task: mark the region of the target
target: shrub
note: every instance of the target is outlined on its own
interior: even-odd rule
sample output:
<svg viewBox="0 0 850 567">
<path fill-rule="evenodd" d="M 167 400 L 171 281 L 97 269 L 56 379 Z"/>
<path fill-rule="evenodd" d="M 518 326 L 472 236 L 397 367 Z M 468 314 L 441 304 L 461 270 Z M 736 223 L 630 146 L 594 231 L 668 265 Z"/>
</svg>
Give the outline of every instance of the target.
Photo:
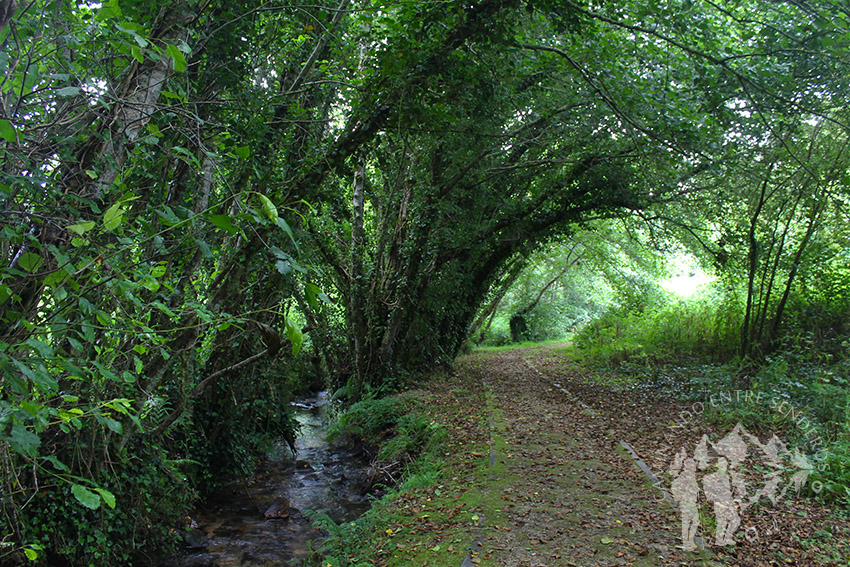
<svg viewBox="0 0 850 567">
<path fill-rule="evenodd" d="M 344 441 L 364 444 L 368 446 L 377 447 L 391 435 L 402 416 L 411 408 L 412 401 L 408 395 L 393 395 L 382 398 L 364 400 L 354 404 L 344 412 L 330 428 L 327 437 L 330 442 Z"/>
<path fill-rule="evenodd" d="M 729 360 L 734 356 L 737 345 L 738 318 L 731 299 L 724 296 L 718 289 L 710 289 L 690 299 L 677 299 L 657 306 L 647 305 L 641 310 L 611 309 L 582 327 L 575 337 L 576 344 L 590 358 L 606 364 L 617 366 L 625 362 L 654 363 L 685 358 L 699 358 L 715 360 Z"/>
<path fill-rule="evenodd" d="M 134 449 L 134 458 L 118 459 L 97 479 L 100 486 L 115 495 L 115 508 L 103 505 L 94 511 L 81 506 L 71 493 L 71 484 L 64 482 L 45 483 L 26 506 L 19 511 L 20 530 L 25 541 L 45 549 L 49 564 L 69 564 L 84 566 L 108 566 L 112 565 L 150 563 L 155 559 L 152 555 L 168 550 L 168 545 L 176 543 L 176 530 L 180 528 L 197 496 L 181 468 L 183 464 L 167 460 L 161 448 L 140 444 Z"/>
</svg>

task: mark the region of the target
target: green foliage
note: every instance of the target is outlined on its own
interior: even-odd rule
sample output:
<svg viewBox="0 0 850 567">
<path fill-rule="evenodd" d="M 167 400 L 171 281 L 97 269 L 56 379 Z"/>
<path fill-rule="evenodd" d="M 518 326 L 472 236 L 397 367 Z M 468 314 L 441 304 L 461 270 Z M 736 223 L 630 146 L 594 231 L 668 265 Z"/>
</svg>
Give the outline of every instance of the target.
<svg viewBox="0 0 850 567">
<path fill-rule="evenodd" d="M 553 339 L 546 341 L 526 341 L 519 343 L 508 344 L 496 346 L 486 346 L 476 347 L 476 350 L 491 352 L 507 351 L 519 349 L 537 347 L 547 345 L 559 344 L 564 342 L 565 338 L 564 337 L 557 339 Z"/>
<path fill-rule="evenodd" d="M 206 38 L 202 56 L 192 50 L 214 18 L 236 16 L 225 3 L 213 3 L 201 14 L 192 3 L 107 2 L 98 10 L 81 5 L 35 2 L 16 16 L 16 33 L 6 36 L 1 64 L 7 113 L 0 123 L 5 152 L 12 160 L 0 175 L 0 375 L 0 449 L 4 462 L 1 530 L 4 541 L 30 555 L 49 549 L 50 562 L 99 565 L 128 563 L 172 545 L 171 528 L 179 528 L 198 491 L 256 462 L 274 437 L 294 428 L 284 409 L 293 389 L 303 387 L 298 378 L 277 381 L 282 362 L 269 365 L 278 375 L 251 376 L 251 368 L 232 368 L 262 351 L 296 353 L 313 347 L 301 330 L 295 286 L 304 287 L 312 272 L 296 261 L 299 235 L 295 209 L 272 190 L 252 200 L 251 182 L 267 174 L 249 148 L 258 141 L 239 132 L 240 113 L 263 115 L 262 102 L 183 112 L 189 98 L 247 100 L 233 94 L 253 82 L 249 67 L 238 68 L 248 46 L 231 49 L 256 21 L 219 27 L 215 38 Z M 39 61 L 38 65 L 18 65 L 15 60 Z M 313 296 L 328 297 L 314 284 Z M 238 7 L 250 13 L 255 2 Z"/>
<path fill-rule="evenodd" d="M 818 464 L 812 476 L 812 481 L 822 483 L 823 491 L 817 495 L 829 502 L 837 502 L 850 511 L 850 439 L 846 434 L 831 443 L 826 449 L 825 457 Z"/>
<path fill-rule="evenodd" d="M 809 364 L 798 365 L 792 357 L 778 356 L 768 360 L 751 379 L 750 388 L 754 395 L 762 395 L 763 404 L 735 402 L 707 408 L 706 416 L 710 421 L 728 429 L 740 421 L 749 431 L 776 432 L 786 441 L 814 459 L 814 470 L 808 486 L 809 493 L 830 502 L 838 502 L 850 507 L 850 476 L 847 468 L 850 463 L 850 438 L 847 433 L 850 422 L 850 384 L 844 379 L 843 367 L 813 366 Z M 727 390 L 731 391 L 736 387 L 735 366 L 726 367 Z M 816 492 L 811 489 L 815 481 L 821 483 L 822 490 Z"/>
<path fill-rule="evenodd" d="M 288 410 L 293 382 L 284 380 L 274 371 L 266 371 L 259 375 L 239 376 L 234 384 L 215 387 L 210 396 L 195 404 L 191 419 L 186 421 L 173 436 L 173 440 L 182 444 L 189 458 L 201 464 L 192 476 L 197 487 L 204 492 L 209 492 L 228 479 L 250 475 L 264 460 L 277 441 L 283 438 L 294 438 L 299 426 Z"/>
<path fill-rule="evenodd" d="M 421 452 L 427 452 L 445 441 L 445 431 L 440 425 L 435 423 L 426 415 L 412 411 L 402 416 L 396 425 L 394 435 L 381 446 L 376 458 L 381 461 L 401 461 L 414 458 Z"/>
<path fill-rule="evenodd" d="M 568 236 L 547 242 L 527 258 L 519 256 L 513 260 L 513 270 L 491 289 L 489 303 L 484 304 L 473 326 L 474 342 L 496 346 L 520 339 L 538 341 L 560 339 L 610 310 L 626 313 L 640 312 L 664 300 L 663 292 L 655 281 L 662 276 L 663 256 L 643 232 L 644 227 L 629 220 L 601 221 L 589 223 Z M 635 232 L 627 239 L 621 240 L 623 230 Z M 510 323 L 518 323 L 525 328 L 520 334 Z"/>
<path fill-rule="evenodd" d="M 329 534 L 320 541 L 317 549 L 322 565 L 370 566 L 375 549 L 371 542 L 376 534 L 383 534 L 400 512 L 392 506 L 393 501 L 410 491 L 431 487 L 442 477 L 444 463 L 441 457 L 448 435 L 444 427 L 420 411 L 420 407 L 409 397 L 392 396 L 379 399 L 360 402 L 344 413 L 332 428 L 329 437 L 353 436 L 366 443 L 375 442 L 377 462 L 404 462 L 405 466 L 395 486 L 388 487 L 388 491 L 363 515 L 355 521 L 336 523 L 324 513 L 310 513 L 315 525 L 325 530 Z"/>
<path fill-rule="evenodd" d="M 804 303 L 797 299 L 791 302 L 780 350 L 755 364 L 751 359 L 739 359 L 738 354 L 743 308 L 728 287 L 722 288 L 715 284 L 688 300 L 672 300 L 654 307 L 644 306 L 640 311 L 612 310 L 580 330 L 574 341 L 582 356 L 634 377 L 629 387 L 661 386 L 674 395 L 704 401 L 704 392 L 729 392 L 744 388 L 763 398 L 764 405 L 733 401 L 716 406 L 708 405 L 704 416 L 722 429 L 729 429 L 739 422 L 753 432 L 778 432 L 783 440 L 800 447 L 809 455 L 811 438 L 817 439 L 823 452 L 811 480 L 821 482 L 824 489 L 818 496 L 831 501 L 850 503 L 847 467 L 850 457 L 847 430 L 850 420 L 850 383 L 846 378 L 850 361 L 845 340 L 835 331 L 845 324 L 837 317 L 814 318 L 806 315 L 821 311 L 831 313 L 830 303 Z M 808 297 L 818 297 L 814 292 L 809 287 Z M 835 302 L 843 309 L 844 299 Z"/>
<path fill-rule="evenodd" d="M 638 311 L 612 310 L 584 326 L 576 335 L 575 343 L 593 359 L 615 366 L 625 362 L 651 363 L 686 358 L 699 358 L 711 360 L 728 360 L 736 354 L 740 318 L 736 318 L 737 307 L 728 296 L 715 286 L 689 299 L 669 299 L 659 305 L 645 305 Z"/>
<path fill-rule="evenodd" d="M 180 519 L 185 518 L 195 500 L 195 494 L 179 464 L 168 462 L 163 451 L 155 447 L 137 447 L 133 458 L 114 463 L 113 470 L 103 474 L 99 484 L 115 495 L 114 506 L 101 506 L 93 500 L 89 506 L 80 506 L 77 485 L 62 483 L 51 483 L 44 486 L 20 513 L 22 534 L 26 541 L 48 551 L 47 560 L 59 561 L 62 557 L 76 565 L 102 566 L 119 564 L 134 564 L 152 560 L 150 541 L 157 541 L 161 545 L 172 546 L 178 544 L 173 535 L 174 529 L 183 527 Z M 98 495 L 89 490 L 85 498 L 95 499 Z"/>
<path fill-rule="evenodd" d="M 346 443 L 361 443 L 371 447 L 381 446 L 389 437 L 393 436 L 400 421 L 412 407 L 414 402 L 410 395 L 393 395 L 381 398 L 363 400 L 350 406 L 330 428 L 327 437 L 331 443 L 344 438 Z"/>
<path fill-rule="evenodd" d="M 781 342 L 771 322 L 789 319 L 799 359 L 810 344 L 823 344 L 835 360 L 844 353 L 841 302 L 832 299 L 846 291 L 846 128 L 847 18 L 833 5 L 770 4 L 755 19 L 745 15 L 749 5 L 729 9 L 689 2 L 562 5 L 550 2 L 472 2 L 379 4 L 362 10 L 340 10 L 336 1 L 270 9 L 260 1 L 207 3 L 124 0 L 94 4 L 33 1 L 3 31 L 0 137 L 6 159 L 0 174 L 0 447 L 4 455 L 2 537 L 29 556 L 43 548 L 76 560 L 95 549 L 99 565 L 165 544 L 166 511 L 148 504 L 182 482 L 169 466 L 156 464 L 138 474 L 151 487 L 143 499 L 115 482 L 143 457 L 192 461 L 187 493 L 256 462 L 273 437 L 293 428 L 283 408 L 299 382 L 291 357 L 310 355 L 310 382 L 325 372 L 333 388 L 348 384 L 352 397 L 394 390 L 411 370 L 449 363 L 462 347 L 479 308 L 500 295 L 542 246 L 578 232 L 587 222 L 656 207 L 657 216 L 644 214 L 648 229 L 633 223 L 591 228 L 579 241 L 625 309 L 620 318 L 651 327 L 647 336 L 623 328 L 614 317 L 595 332 L 604 349 L 624 339 L 626 360 L 655 345 L 664 357 L 695 347 L 725 353 L 729 325 L 708 308 L 656 309 L 637 270 L 623 268 L 623 243 L 655 241 L 658 218 L 671 219 L 721 264 L 737 293 L 746 280 L 745 326 L 753 354 L 767 354 Z M 558 336 L 610 304 L 569 293 L 567 281 L 532 310 L 525 302 L 552 273 L 543 269 L 523 275 L 525 288 L 496 319 L 505 322 L 522 310 L 534 338 Z M 403 416 L 402 403 L 374 401 L 376 414 L 350 418 L 361 438 L 377 442 Z M 421 443 L 428 428 L 412 417 L 400 425 L 396 454 Z M 131 509 L 152 526 L 140 541 L 105 525 L 107 517 L 127 523 Z M 44 478 L 68 503 L 34 513 Z M 804 304 L 814 303 L 830 325 L 806 327 Z M 816 265 L 824 258 L 823 288 L 796 271 Z M 71 544 L 67 523 L 84 523 L 85 543 Z M 780 299 L 782 289 L 794 291 L 793 309 Z M 355 193 L 353 171 L 364 181 Z"/>
</svg>

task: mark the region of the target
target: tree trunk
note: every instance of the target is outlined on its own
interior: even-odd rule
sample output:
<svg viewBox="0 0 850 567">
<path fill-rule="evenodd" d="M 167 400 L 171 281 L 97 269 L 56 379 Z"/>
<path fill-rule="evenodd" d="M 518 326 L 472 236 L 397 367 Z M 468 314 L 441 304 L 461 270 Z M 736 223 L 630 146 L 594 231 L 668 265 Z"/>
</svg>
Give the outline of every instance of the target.
<svg viewBox="0 0 850 567">
<path fill-rule="evenodd" d="M 766 201 L 766 193 L 772 168 L 769 168 L 761 185 L 758 199 L 755 210 L 751 216 L 748 232 L 747 296 L 744 319 L 741 329 L 741 355 L 745 358 L 752 354 L 753 337 L 752 332 L 753 306 L 756 299 L 755 282 L 757 271 L 759 255 L 758 243 L 756 232 L 761 213 Z"/>
<path fill-rule="evenodd" d="M 350 393 L 353 397 L 358 398 L 367 380 L 369 365 L 368 351 L 369 347 L 369 330 L 365 315 L 365 304 L 366 294 L 365 277 L 363 271 L 363 258 L 365 253 L 364 212 L 365 162 L 361 162 L 354 175 L 353 184 L 352 208 L 351 250 L 349 276 L 349 297 L 348 304 L 353 345 L 355 368 L 355 381 L 352 386 L 354 391 Z"/>
</svg>

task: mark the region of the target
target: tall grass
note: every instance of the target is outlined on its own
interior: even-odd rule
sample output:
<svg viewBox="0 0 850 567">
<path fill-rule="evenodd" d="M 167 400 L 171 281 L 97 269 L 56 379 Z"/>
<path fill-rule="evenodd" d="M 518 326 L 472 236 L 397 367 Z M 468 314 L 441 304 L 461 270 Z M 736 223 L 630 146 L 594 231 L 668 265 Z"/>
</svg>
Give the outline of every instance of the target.
<svg viewBox="0 0 850 567">
<path fill-rule="evenodd" d="M 832 328 L 839 326 L 830 317 L 821 322 L 804 319 L 802 314 L 813 311 L 810 305 L 796 304 L 798 311 L 792 311 L 783 346 L 754 367 L 751 361 L 745 363 L 736 358 L 742 307 L 729 295 L 710 290 L 692 299 L 675 301 L 638 310 L 611 310 L 579 331 L 574 342 L 584 360 L 623 372 L 634 373 L 634 369 L 643 369 L 637 380 L 653 381 L 657 376 L 677 374 L 685 384 L 678 384 L 669 394 L 682 396 L 709 391 L 730 391 L 741 387 L 743 374 L 748 388 L 765 399 L 788 404 L 794 411 L 782 412 L 748 404 L 726 404 L 706 411 L 705 418 L 722 428 L 728 428 L 739 422 L 752 431 L 773 431 L 781 434 L 784 440 L 802 447 L 815 436 L 819 442 L 821 460 L 811 479 L 823 484 L 819 497 L 850 506 L 850 357 L 848 340 L 841 341 Z"/>
<path fill-rule="evenodd" d="M 660 305 L 646 305 L 637 310 L 611 309 L 579 330 L 575 339 L 576 344 L 592 360 L 616 366 L 624 362 L 636 362 L 659 363 L 664 361 L 697 358 L 726 362 L 735 356 L 741 319 L 739 306 L 723 290 L 711 289 L 689 299 L 676 299 Z"/>
</svg>

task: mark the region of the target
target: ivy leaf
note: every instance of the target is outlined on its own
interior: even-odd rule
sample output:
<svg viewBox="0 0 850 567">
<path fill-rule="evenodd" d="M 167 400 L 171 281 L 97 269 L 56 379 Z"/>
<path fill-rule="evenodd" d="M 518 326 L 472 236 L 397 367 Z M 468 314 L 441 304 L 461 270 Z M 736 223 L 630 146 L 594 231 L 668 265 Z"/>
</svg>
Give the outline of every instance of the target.
<svg viewBox="0 0 850 567">
<path fill-rule="evenodd" d="M 39 267 L 42 264 L 43 260 L 38 254 L 34 253 L 25 253 L 19 257 L 18 262 L 18 266 L 30 273 L 34 273 Z"/>
<path fill-rule="evenodd" d="M 209 245 L 204 241 L 197 238 L 193 239 L 201 252 L 203 258 L 212 258 L 213 254 L 211 249 Z"/>
<path fill-rule="evenodd" d="M 24 426 L 18 423 L 14 423 L 10 432 L 8 439 L 9 444 L 15 452 L 21 455 L 29 457 L 35 457 L 37 449 L 40 444 L 40 438 L 35 434 L 30 431 Z"/>
<path fill-rule="evenodd" d="M 163 210 L 157 210 L 156 213 L 160 218 L 163 223 L 167 226 L 173 226 L 178 224 L 181 222 L 180 219 L 173 210 L 172 208 L 167 205 L 163 207 Z"/>
<path fill-rule="evenodd" d="M 278 212 L 276 207 L 272 201 L 269 198 L 262 194 L 258 193 L 258 196 L 261 201 L 263 205 L 264 211 L 266 215 L 273 224 L 278 224 Z"/>
<path fill-rule="evenodd" d="M 112 0 L 103 3 L 96 16 L 98 20 L 103 21 L 112 18 L 118 18 L 122 16 L 122 12 L 119 6 L 118 0 Z"/>
<path fill-rule="evenodd" d="M 79 95 L 82 91 L 79 87 L 70 86 L 68 87 L 64 87 L 57 90 L 56 93 L 59 97 L 63 97 L 66 98 L 75 96 Z"/>
<path fill-rule="evenodd" d="M 286 221 L 282 218 L 276 216 L 276 224 L 288 235 L 294 246 L 298 249 L 298 244 L 295 239 L 294 234 L 291 228 Z M 275 213 L 277 212 L 275 209 Z"/>
<path fill-rule="evenodd" d="M 119 421 L 103 416 L 102 419 L 105 426 L 109 429 L 115 433 L 119 434 L 119 435 L 123 433 L 123 424 Z"/>
<path fill-rule="evenodd" d="M 251 150 L 250 152 L 250 147 L 246 145 L 247 146 L 242 146 L 234 149 L 234 154 L 238 157 L 244 160 L 248 159 L 250 156 Z"/>
<path fill-rule="evenodd" d="M 170 44 L 166 47 L 166 55 L 171 58 L 174 62 L 174 71 L 180 73 L 185 71 L 187 67 L 187 63 L 184 54 L 180 51 L 176 45 Z"/>
<path fill-rule="evenodd" d="M 38 415 L 43 408 L 41 405 L 27 400 L 23 400 L 19 403 L 22 410 L 34 417 Z"/>
<path fill-rule="evenodd" d="M 172 319 L 176 319 L 177 315 L 166 305 L 160 301 L 153 301 L 154 308 L 155 307 L 164 313 Z"/>
<path fill-rule="evenodd" d="M 151 276 L 155 278 L 159 278 L 167 273 L 167 267 L 164 262 L 161 262 L 152 267 L 151 272 Z"/>
<path fill-rule="evenodd" d="M 123 219 L 124 211 L 121 202 L 117 202 L 108 208 L 103 217 L 104 228 L 107 230 L 112 231 L 120 225 Z"/>
<path fill-rule="evenodd" d="M 305 287 L 308 301 L 315 311 L 319 308 L 318 304 L 316 301 L 317 297 L 321 302 L 331 305 L 333 302 L 330 297 L 322 291 L 320 287 L 311 283 L 307 283 Z"/>
<path fill-rule="evenodd" d="M 287 275 L 292 272 L 292 267 L 290 262 L 286 260 L 279 260 L 275 262 L 275 266 L 278 272 L 283 275 Z"/>
<path fill-rule="evenodd" d="M 316 297 L 316 293 L 313 288 L 318 288 L 313 284 L 307 284 L 305 289 L 306 293 L 306 298 L 307 302 L 314 311 L 316 311 L 320 308 Z"/>
<path fill-rule="evenodd" d="M 62 472 L 70 472 L 69 467 L 63 463 L 57 458 L 54 456 L 46 456 L 42 458 L 48 462 L 52 464 L 55 469 Z"/>
<path fill-rule="evenodd" d="M 238 232 L 238 229 L 233 225 L 230 217 L 226 215 L 219 214 L 217 215 L 211 215 L 206 218 L 212 223 L 212 224 L 218 228 L 223 230 L 229 234 L 234 234 Z"/>
<path fill-rule="evenodd" d="M 292 344 L 292 351 L 293 355 L 297 355 L 300 351 L 303 345 L 303 335 L 301 331 L 297 326 L 293 324 L 287 319 L 286 324 L 286 334 Z"/>
<path fill-rule="evenodd" d="M 106 378 L 113 381 L 120 381 L 117 375 L 108 368 L 101 363 L 95 360 L 92 360 L 91 363 L 93 365 L 99 370 L 101 375 Z"/>
<path fill-rule="evenodd" d="M 183 101 L 185 101 L 185 97 L 183 95 L 176 93 L 168 91 L 161 91 L 161 95 L 165 98 L 168 99 L 173 99 Z"/>
<path fill-rule="evenodd" d="M 11 288 L 6 284 L 0 284 L 0 304 L 4 303 L 7 300 L 13 295 Z"/>
<path fill-rule="evenodd" d="M 114 509 L 116 505 L 116 499 L 114 495 L 109 491 L 105 489 L 101 488 L 95 488 L 96 491 L 100 496 L 109 508 Z"/>
<path fill-rule="evenodd" d="M 95 510 L 100 507 L 101 497 L 96 493 L 78 484 L 72 484 L 71 491 L 75 498 L 84 506 L 90 509 Z"/>
<path fill-rule="evenodd" d="M 50 345 L 40 340 L 34 338 L 30 338 L 25 341 L 27 345 L 35 349 L 43 358 L 48 359 L 52 359 L 54 356 L 54 352 Z"/>
<path fill-rule="evenodd" d="M 0 119 L 0 138 L 2 138 L 8 142 L 12 142 L 13 143 L 17 141 L 16 130 L 9 120 L 5 119 Z"/>
<path fill-rule="evenodd" d="M 94 228 L 96 224 L 92 221 L 81 221 L 81 222 L 68 226 L 67 229 L 81 236 L 86 232 Z"/>
<path fill-rule="evenodd" d="M 43 392 L 53 392 L 58 391 L 58 383 L 45 369 L 43 365 L 38 365 L 35 371 L 16 359 L 12 359 L 12 362 L 21 373 L 25 376 Z"/>
</svg>

